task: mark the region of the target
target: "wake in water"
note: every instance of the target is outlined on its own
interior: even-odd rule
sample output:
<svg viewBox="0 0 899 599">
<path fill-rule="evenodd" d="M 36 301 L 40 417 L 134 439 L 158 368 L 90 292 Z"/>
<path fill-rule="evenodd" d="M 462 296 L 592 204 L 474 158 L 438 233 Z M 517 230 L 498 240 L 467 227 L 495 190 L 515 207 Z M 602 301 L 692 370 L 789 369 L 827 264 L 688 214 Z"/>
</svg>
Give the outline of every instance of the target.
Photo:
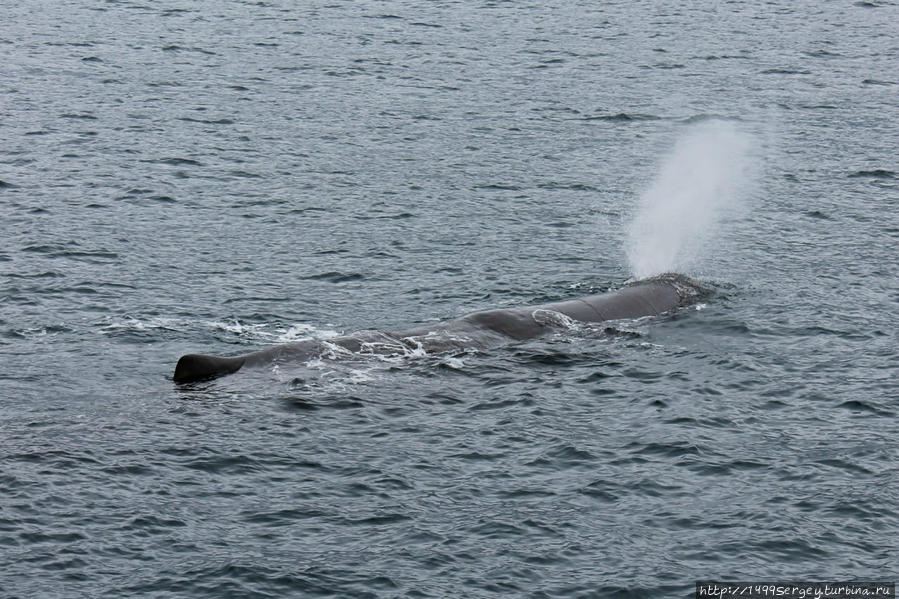
<svg viewBox="0 0 899 599">
<path fill-rule="evenodd" d="M 701 254 L 711 250 L 711 242 L 719 233 L 724 218 L 738 211 L 751 183 L 755 160 L 752 152 L 753 138 L 731 122 L 715 120 L 694 124 L 678 142 L 649 189 L 642 195 L 638 209 L 628 231 L 627 254 L 633 276 L 639 279 L 666 272 L 694 272 Z"/>
</svg>

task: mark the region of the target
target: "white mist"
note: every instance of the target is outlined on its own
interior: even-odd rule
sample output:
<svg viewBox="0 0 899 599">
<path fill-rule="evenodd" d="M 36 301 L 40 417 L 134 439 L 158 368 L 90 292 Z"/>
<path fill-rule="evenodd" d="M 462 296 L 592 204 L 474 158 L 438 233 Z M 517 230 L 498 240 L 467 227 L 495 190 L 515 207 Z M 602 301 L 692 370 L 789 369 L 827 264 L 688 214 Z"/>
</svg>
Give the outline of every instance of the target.
<svg viewBox="0 0 899 599">
<path fill-rule="evenodd" d="M 637 211 L 628 231 L 627 253 L 633 277 L 642 278 L 670 271 L 686 273 L 695 269 L 704 251 L 711 251 L 710 242 L 719 234 L 722 220 L 739 209 L 750 184 L 753 167 L 752 137 L 729 121 L 712 120 L 692 125 L 676 144 L 650 187 L 641 197 Z"/>
</svg>

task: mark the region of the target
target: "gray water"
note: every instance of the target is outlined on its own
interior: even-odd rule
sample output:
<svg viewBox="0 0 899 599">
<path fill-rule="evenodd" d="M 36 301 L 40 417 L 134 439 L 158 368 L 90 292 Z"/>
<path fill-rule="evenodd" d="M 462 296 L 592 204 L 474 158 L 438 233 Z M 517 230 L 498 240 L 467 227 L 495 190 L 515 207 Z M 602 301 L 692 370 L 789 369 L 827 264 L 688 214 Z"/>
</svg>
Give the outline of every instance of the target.
<svg viewBox="0 0 899 599">
<path fill-rule="evenodd" d="M 899 578 L 899 489 L 897 399 L 899 304 L 899 13 L 896 2 L 469 3 L 47 2 L 4 2 L 0 30 L 0 423 L 0 593 L 5 597 L 686 597 L 697 579 L 892 580 Z M 632 250 L 658 238 L 632 232 L 670 184 L 665 165 L 685 164 L 681 142 L 707 126 L 731 129 L 745 147 L 738 163 L 702 159 L 677 181 L 685 208 L 707 223 L 679 239 L 678 268 L 715 288 L 707 302 L 660 317 L 580 327 L 546 338 L 483 352 L 312 361 L 180 387 L 169 380 L 178 356 L 190 352 L 234 355 L 305 337 L 411 326 L 483 309 L 563 299 L 619 287 L 637 271 Z M 695 192 L 714 179 L 734 184 L 733 167 L 742 177 L 708 207 Z M 701 155 L 721 155 L 712 141 Z"/>
</svg>

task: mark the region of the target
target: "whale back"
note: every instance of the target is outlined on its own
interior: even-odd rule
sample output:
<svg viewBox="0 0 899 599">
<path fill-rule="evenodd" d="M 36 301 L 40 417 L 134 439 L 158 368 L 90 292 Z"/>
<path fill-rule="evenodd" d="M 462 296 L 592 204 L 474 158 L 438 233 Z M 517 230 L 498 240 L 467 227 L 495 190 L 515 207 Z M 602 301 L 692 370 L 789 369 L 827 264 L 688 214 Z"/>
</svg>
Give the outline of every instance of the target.
<svg viewBox="0 0 899 599">
<path fill-rule="evenodd" d="M 487 348 L 513 341 L 530 339 L 547 333 L 558 326 L 554 320 L 536 316 L 538 312 L 547 310 L 559 313 L 576 321 L 593 322 L 657 315 L 697 301 L 709 293 L 695 281 L 682 275 L 669 273 L 634 282 L 616 291 L 581 298 L 538 305 L 476 312 L 453 320 L 397 331 L 365 331 L 326 340 L 308 340 L 271 347 L 242 356 L 222 357 L 198 354 L 187 354 L 178 361 L 173 378 L 176 383 L 186 383 L 219 377 L 236 372 L 244 366 L 250 367 L 286 361 L 307 360 L 321 355 L 325 351 L 353 354 L 389 354 L 424 349 L 430 353 L 465 348 Z"/>
</svg>

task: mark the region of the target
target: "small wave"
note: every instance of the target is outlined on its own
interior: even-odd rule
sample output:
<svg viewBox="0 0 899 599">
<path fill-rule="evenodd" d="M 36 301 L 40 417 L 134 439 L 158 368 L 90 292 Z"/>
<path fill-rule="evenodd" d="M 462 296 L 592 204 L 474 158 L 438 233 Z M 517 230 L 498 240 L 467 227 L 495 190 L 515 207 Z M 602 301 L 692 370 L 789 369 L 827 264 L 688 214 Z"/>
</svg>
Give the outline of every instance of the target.
<svg viewBox="0 0 899 599">
<path fill-rule="evenodd" d="M 554 57 L 556 58 L 549 58 L 541 60 L 538 64 L 530 66 L 529 68 L 534 69 L 544 69 L 549 67 L 553 65 L 562 64 L 567 61 L 563 58 Z"/>
<path fill-rule="evenodd" d="M 737 459 L 718 463 L 699 464 L 692 469 L 698 474 L 708 476 L 727 476 L 742 472 L 762 471 L 770 467 L 768 464 L 759 461 L 742 459 Z"/>
<path fill-rule="evenodd" d="M 697 455 L 702 453 L 698 446 L 687 441 L 677 441 L 670 443 L 649 443 L 645 444 L 639 443 L 633 443 L 628 447 L 634 449 L 633 453 L 640 455 L 647 455 L 670 458 L 677 458 L 689 455 Z"/>
<path fill-rule="evenodd" d="M 181 52 L 179 51 L 196 52 L 201 53 L 207 55 L 216 55 L 216 53 L 212 51 L 207 50 L 197 47 L 184 47 L 176 45 L 169 45 L 162 48 L 163 52 Z"/>
<path fill-rule="evenodd" d="M 613 503 L 619 500 L 622 496 L 626 495 L 628 491 L 619 484 L 605 480 L 600 479 L 589 484 L 585 487 L 578 490 L 579 493 L 596 500 L 606 503 Z"/>
<path fill-rule="evenodd" d="M 218 474 L 238 474 L 256 471 L 260 469 L 255 460 L 247 456 L 228 454 L 216 454 L 195 458 L 185 462 L 181 465 L 187 468 L 200 471 Z"/>
<path fill-rule="evenodd" d="M 761 74 L 767 75 L 770 74 L 776 75 L 780 74 L 787 75 L 807 75 L 811 74 L 811 71 L 799 69 L 783 68 L 772 68 L 761 71 Z"/>
<path fill-rule="evenodd" d="M 554 182 L 540 183 L 537 188 L 551 190 L 568 190 L 577 191 L 598 192 L 599 189 L 588 184 L 580 183 L 567 183 L 569 184 Z"/>
<path fill-rule="evenodd" d="M 116 331 L 145 331 L 157 329 L 174 331 L 183 329 L 185 321 L 173 318 L 163 317 L 154 317 L 146 319 L 140 319 L 129 316 L 125 316 L 105 323 L 97 323 L 102 325 L 101 331 L 105 332 Z"/>
<path fill-rule="evenodd" d="M 148 160 L 143 160 L 143 162 L 162 164 L 173 166 L 205 166 L 200 162 L 192 159 L 176 157 L 169 157 L 165 158 Z"/>
<path fill-rule="evenodd" d="M 31 246 L 25 247 L 22 251 L 32 253 L 44 254 L 51 258 L 71 258 L 77 260 L 90 262 L 101 263 L 105 260 L 113 260 L 119 257 L 117 253 L 103 250 L 69 250 L 64 248 L 79 245 L 73 241 L 65 245 L 57 244 Z"/>
<path fill-rule="evenodd" d="M 139 193 L 131 193 L 132 189 L 124 195 L 116 198 L 117 201 L 131 203 L 137 205 L 154 205 L 159 203 L 168 204 L 172 204 L 177 203 L 175 199 L 170 196 L 164 195 L 154 195 L 146 197 L 138 197 L 147 192 L 138 189 Z"/>
<path fill-rule="evenodd" d="M 837 406 L 855 413 L 866 413 L 866 414 L 893 418 L 896 414 L 896 413 L 883 407 L 876 405 L 872 402 L 868 402 L 859 400 L 849 400 Z"/>
<path fill-rule="evenodd" d="M 264 302 L 285 302 L 290 301 L 293 299 L 287 296 L 281 297 L 250 296 L 241 296 L 239 297 L 233 297 L 228 299 L 223 302 L 225 304 L 249 303 Z"/>
<path fill-rule="evenodd" d="M 454 370 L 463 370 L 465 367 L 465 362 L 461 358 L 453 356 L 448 356 L 450 357 L 445 357 L 440 360 L 439 365 L 442 365 Z"/>
<path fill-rule="evenodd" d="M 415 214 L 408 212 L 401 212 L 401 213 L 381 215 L 369 216 L 371 215 L 358 215 L 354 217 L 358 220 L 400 220 L 415 217 Z"/>
<path fill-rule="evenodd" d="M 229 118 L 215 119 L 214 120 L 198 119 L 190 117 L 180 117 L 178 120 L 186 122 L 191 122 L 203 124 L 222 125 L 228 124 L 228 125 L 236 123 L 235 121 Z"/>
<path fill-rule="evenodd" d="M 815 460 L 814 464 L 819 464 L 828 467 L 856 474 L 871 475 L 873 472 L 859 463 L 852 461 L 839 458 L 822 458 L 824 459 Z"/>
<path fill-rule="evenodd" d="M 50 271 L 42 271 L 44 272 L 30 273 L 12 273 L 4 275 L 7 279 L 33 279 L 56 278 L 64 278 L 66 275 L 60 272 Z"/>
<path fill-rule="evenodd" d="M 705 60 L 710 60 L 708 61 L 717 60 L 721 60 L 744 59 L 749 59 L 751 56 L 743 55 L 730 55 L 724 54 L 722 55 L 709 55 L 702 57 Z"/>
<path fill-rule="evenodd" d="M 362 280 L 366 277 L 360 273 L 344 273 L 336 271 L 331 271 L 327 272 L 301 277 L 302 280 L 321 280 L 333 283 L 342 283 L 352 281 Z"/>
<path fill-rule="evenodd" d="M 152 515 L 139 515 L 132 518 L 131 521 L 123 526 L 124 529 L 130 529 L 153 534 L 157 534 L 171 528 L 180 528 L 188 525 L 184 520 L 172 518 L 162 518 Z"/>
<path fill-rule="evenodd" d="M 569 444 L 563 444 L 563 445 L 555 447 L 546 453 L 544 457 L 553 462 L 561 461 L 565 465 L 575 465 L 596 460 L 597 456 L 588 451 Z"/>
<path fill-rule="evenodd" d="M 258 523 L 269 526 L 275 526 L 285 524 L 292 524 L 298 521 L 309 518 L 317 518 L 327 516 L 326 512 L 319 510 L 314 510 L 293 507 L 263 511 L 256 511 L 246 510 L 239 515 L 244 522 Z M 315 469 L 327 470 L 317 464 Z"/>
<path fill-rule="evenodd" d="M 517 191 L 521 190 L 521 187 L 513 185 L 507 184 L 480 184 L 473 187 L 476 189 L 494 191 Z"/>
<path fill-rule="evenodd" d="M 264 177 L 259 174 L 247 171 L 241 170 L 232 170 L 227 173 L 231 176 L 241 178 L 260 179 Z"/>
<path fill-rule="evenodd" d="M 31 327 L 20 329 L 12 329 L 4 336 L 14 338 L 34 339 L 57 335 L 58 334 L 72 330 L 62 326 L 41 326 L 37 327 Z"/>
<path fill-rule="evenodd" d="M 817 50 L 807 51 L 803 53 L 807 56 L 815 58 L 836 58 L 843 57 L 843 55 L 838 53 L 831 52 L 822 48 Z"/>
<path fill-rule="evenodd" d="M 595 115 L 583 117 L 583 120 L 592 121 L 599 121 L 620 122 L 624 123 L 629 122 L 656 120 L 660 120 L 662 117 L 644 114 L 639 114 L 617 113 L 618 114 L 606 115 Z"/>
<path fill-rule="evenodd" d="M 579 355 L 558 350 L 552 349 L 527 348 L 514 352 L 513 357 L 516 363 L 532 366 L 567 366 L 579 363 L 581 359 Z"/>
<path fill-rule="evenodd" d="M 892 179 L 896 177 L 896 172 L 884 169 L 875 169 L 873 170 L 862 170 L 856 171 L 848 175 L 848 178 L 865 178 L 888 179 Z"/>
</svg>

